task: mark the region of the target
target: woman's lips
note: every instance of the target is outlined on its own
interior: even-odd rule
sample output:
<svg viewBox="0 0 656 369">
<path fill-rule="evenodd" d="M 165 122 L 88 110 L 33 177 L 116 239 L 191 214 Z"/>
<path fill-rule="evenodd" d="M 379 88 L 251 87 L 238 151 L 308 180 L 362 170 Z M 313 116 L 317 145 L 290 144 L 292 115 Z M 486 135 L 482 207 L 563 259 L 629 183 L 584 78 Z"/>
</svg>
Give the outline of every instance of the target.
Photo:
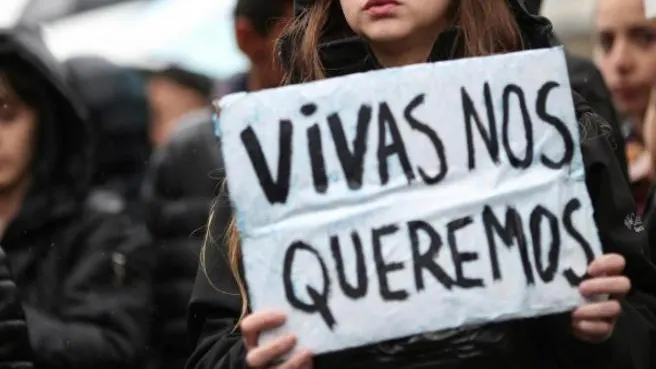
<svg viewBox="0 0 656 369">
<path fill-rule="evenodd" d="M 622 100 L 630 100 L 640 98 L 642 93 L 643 93 L 643 89 L 636 87 L 622 86 L 620 87 L 615 87 L 611 90 L 614 96 Z"/>
<path fill-rule="evenodd" d="M 369 0 L 365 5 L 363 9 L 366 12 L 370 15 L 374 17 L 380 17 L 389 16 L 393 11 L 399 4 L 396 0 Z"/>
</svg>

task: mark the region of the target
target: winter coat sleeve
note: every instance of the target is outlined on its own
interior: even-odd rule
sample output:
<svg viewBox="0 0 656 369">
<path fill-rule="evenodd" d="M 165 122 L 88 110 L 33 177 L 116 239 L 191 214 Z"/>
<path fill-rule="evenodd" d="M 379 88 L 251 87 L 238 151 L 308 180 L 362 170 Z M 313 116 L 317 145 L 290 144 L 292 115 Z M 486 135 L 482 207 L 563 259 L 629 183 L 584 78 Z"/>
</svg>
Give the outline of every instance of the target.
<svg viewBox="0 0 656 369">
<path fill-rule="evenodd" d="M 154 367 L 161 369 L 182 369 L 191 352 L 187 332 L 187 309 L 192 292 L 211 205 L 223 180 L 222 165 L 211 123 L 204 114 L 190 117 L 197 120 L 183 120 L 179 129 L 166 144 L 159 148 L 152 156 L 143 195 L 146 205 L 146 219 L 155 246 L 157 263 L 154 278 L 155 316 L 151 341 L 152 354 L 150 360 Z"/>
<path fill-rule="evenodd" d="M 46 311 L 33 306 L 25 306 L 32 345 L 37 359 L 37 365 L 41 363 L 48 368 L 74 369 L 137 368 L 146 342 L 149 317 L 151 261 L 152 257 L 147 237 L 143 227 L 135 227 L 127 217 L 122 215 L 86 213 L 77 221 L 80 225 L 75 234 L 65 238 L 71 242 L 61 247 L 67 250 L 61 254 L 67 261 L 62 272 L 65 276 L 57 311 Z"/>
<path fill-rule="evenodd" d="M 575 100 L 582 133 L 581 149 L 586 170 L 586 178 L 587 186 L 595 211 L 594 216 L 598 229 L 604 253 L 618 253 L 625 257 L 627 263 L 625 273 L 631 280 L 634 288 L 656 296 L 656 268 L 649 259 L 649 247 L 648 236 L 635 203 L 629 186 L 615 157 L 610 143 L 608 139 L 609 131 L 604 120 L 590 109 L 578 95 Z"/>
<path fill-rule="evenodd" d="M 572 55 L 568 53 L 566 56 L 567 64 L 572 88 L 580 94 L 585 100 L 593 111 L 607 121 L 613 133 L 606 136 L 609 141 L 610 147 L 618 161 L 619 167 L 628 180 L 627 161 L 625 151 L 625 144 L 618 115 L 615 109 L 608 89 L 600 72 L 590 60 Z"/>
<path fill-rule="evenodd" d="M 27 328 L 16 285 L 12 279 L 8 264 L 7 257 L 3 249 L 0 247 L 0 338 L 0 369 L 29 369 L 33 368 L 31 350 L 28 338 Z"/>
<path fill-rule="evenodd" d="M 239 369 L 246 368 L 245 361 L 245 353 L 240 334 L 236 326 L 241 310 L 241 297 L 234 278 L 229 267 L 227 253 L 223 242 L 225 232 L 231 213 L 226 194 L 221 194 L 213 207 L 213 220 L 211 225 L 212 241 L 201 251 L 203 255 L 201 264 L 198 271 L 189 309 L 188 325 L 191 342 L 196 347 L 187 364 L 186 369 Z"/>
</svg>

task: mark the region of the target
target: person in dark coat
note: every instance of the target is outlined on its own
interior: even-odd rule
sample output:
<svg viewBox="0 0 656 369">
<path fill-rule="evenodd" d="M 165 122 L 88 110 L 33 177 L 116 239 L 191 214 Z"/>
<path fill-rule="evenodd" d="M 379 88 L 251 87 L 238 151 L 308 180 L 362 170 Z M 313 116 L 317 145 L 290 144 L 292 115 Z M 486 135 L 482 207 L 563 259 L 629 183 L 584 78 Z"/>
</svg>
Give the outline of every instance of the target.
<svg viewBox="0 0 656 369">
<path fill-rule="evenodd" d="M 247 317 L 237 324 L 248 312 L 245 299 L 236 299 L 232 291 L 244 292 L 244 287 L 228 277 L 230 271 L 223 260 L 228 260 L 233 268 L 238 267 L 238 240 L 236 233 L 228 232 L 228 251 L 219 243 L 209 244 L 203 272 L 215 288 L 209 288 L 200 272 L 190 307 L 190 335 L 197 347 L 187 365 L 188 369 L 227 369 L 248 367 L 295 368 L 429 368 L 434 369 L 457 368 L 498 368 L 579 369 L 583 368 L 646 369 L 651 367 L 651 351 L 655 348 L 652 337 L 656 332 L 653 316 L 636 305 L 622 301 L 623 312 L 612 331 L 610 326 L 599 336 L 572 329 L 578 324 L 569 313 L 489 325 L 472 329 L 455 330 L 435 335 L 416 336 L 314 357 L 310 362 L 306 352 L 299 352 L 288 362 L 276 365 L 269 360 L 292 348 L 293 341 L 276 340 L 277 347 L 271 346 L 258 350 L 253 340 L 257 333 L 252 329 L 257 319 Z M 652 297 L 656 292 L 656 267 L 645 257 L 647 242 L 644 230 L 625 220 L 635 218 L 636 206 L 607 134 L 608 123 L 593 111 L 578 93 L 573 92 L 577 116 L 585 132 L 581 148 L 586 169 L 588 189 L 595 208 L 595 217 L 605 252 L 618 254 L 604 257 L 602 262 L 626 260 L 625 276 L 615 275 L 613 281 L 623 284 L 622 293 L 628 292 L 627 278 L 634 284 L 630 294 L 641 293 Z M 374 69 L 380 67 L 367 45 L 358 36 L 350 36 L 339 6 L 334 5 L 319 41 L 319 55 L 327 78 Z M 551 27 L 547 20 L 529 15 L 521 0 L 506 0 L 519 28 L 523 44 L 531 48 L 550 47 L 552 43 Z M 280 54 L 290 73 L 290 84 L 316 79 L 310 75 L 317 72 L 297 57 L 300 36 L 314 30 L 292 27 L 291 37 L 283 39 Z M 443 30 L 429 56 L 430 61 L 447 60 L 466 56 L 459 28 Z M 260 313 L 257 317 L 266 320 L 271 328 L 283 322 L 284 316 Z M 505 45 L 508 51 L 520 49 L 518 44 L 495 38 L 493 44 L 497 47 Z M 303 19 L 312 0 L 297 2 L 299 19 Z M 210 220 L 224 221 L 219 208 Z M 491 8 L 501 9 L 502 5 L 498 0 L 490 0 Z M 483 22 L 487 31 L 494 28 L 494 24 Z M 618 303 L 609 302 L 603 307 L 613 306 L 618 307 Z M 235 277 L 242 280 L 240 271 L 236 270 Z M 461 2 L 474 6 L 475 1 Z"/>
<path fill-rule="evenodd" d="M 150 167 L 144 189 L 144 199 L 147 224 L 157 250 L 153 289 L 155 300 L 149 358 L 149 368 L 182 369 L 191 351 L 186 330 L 186 317 L 188 304 L 210 206 L 214 195 L 218 193 L 223 169 L 208 115 L 206 119 L 185 123 L 169 142 L 155 152 L 151 160 Z"/>
<path fill-rule="evenodd" d="M 141 368 L 148 329 L 153 253 L 144 227 L 135 227 L 127 215 L 87 201 L 92 171 L 91 138 L 82 105 L 66 84 L 63 69 L 50 55 L 36 29 L 22 27 L 17 29 L 0 31 L 0 89 L 2 96 L 0 119 L 0 242 L 6 253 L 25 313 L 35 365 L 45 369 L 88 369 Z"/>
<path fill-rule="evenodd" d="M 34 368 L 32 361 L 32 353 L 28 337 L 28 332 L 23 310 L 16 285 L 10 272 L 7 257 L 3 249 L 0 246 L 0 338 L 0 368 L 15 369 L 30 369 Z"/>
<path fill-rule="evenodd" d="M 645 2 L 641 0 L 627 0 L 623 1 L 607 0 L 597 0 L 596 5 L 593 37 L 596 61 L 612 93 L 613 101 L 622 119 L 621 129 L 625 139 L 625 148 L 629 175 L 635 199 L 641 209 L 647 210 L 648 205 L 649 189 L 654 182 L 650 156 L 646 148 L 644 133 L 645 122 L 651 91 L 656 82 L 656 24 L 645 17 Z"/>
<path fill-rule="evenodd" d="M 96 201 L 102 206 L 114 207 L 121 210 L 125 210 L 137 220 L 142 220 L 141 189 L 150 153 L 150 146 L 148 138 L 148 127 L 149 117 L 146 90 L 146 81 L 142 73 L 132 69 L 121 67 L 99 57 L 78 57 L 66 61 L 65 66 L 68 72 L 68 81 L 81 98 L 88 110 L 94 138 L 94 171 L 92 175 L 92 190 L 91 201 Z"/>
<path fill-rule="evenodd" d="M 151 368 L 182 369 L 192 350 L 187 338 L 187 309 L 198 267 L 210 207 L 219 193 L 224 177 L 223 161 L 211 121 L 212 110 L 208 108 L 187 115 L 175 125 L 178 127 L 172 137 L 153 154 L 144 191 L 147 224 L 158 249 L 157 267 L 154 285 L 156 308 L 153 324 Z M 238 0 L 235 10 L 235 32 L 238 43 L 251 61 L 251 71 L 221 82 L 216 89 L 216 93 L 221 95 L 248 90 L 252 91 L 279 85 L 282 79 L 280 67 L 271 65 L 271 61 L 275 60 L 273 44 L 280 34 L 286 20 L 291 19 L 292 5 L 291 0 Z M 224 216 L 223 225 L 216 227 L 216 239 L 223 237 L 222 230 L 226 228 L 228 216 Z M 229 204 L 225 198 L 216 202 L 216 206 L 229 210 Z"/>
</svg>

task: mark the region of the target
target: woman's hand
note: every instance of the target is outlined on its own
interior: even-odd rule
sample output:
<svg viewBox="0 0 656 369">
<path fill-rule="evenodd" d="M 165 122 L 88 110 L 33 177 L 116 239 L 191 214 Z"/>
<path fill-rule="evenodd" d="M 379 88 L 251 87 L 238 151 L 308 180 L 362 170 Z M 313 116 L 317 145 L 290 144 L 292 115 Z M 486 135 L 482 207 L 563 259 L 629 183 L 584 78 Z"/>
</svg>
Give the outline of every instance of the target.
<svg viewBox="0 0 656 369">
<path fill-rule="evenodd" d="M 259 312 L 246 316 L 241 323 L 241 329 L 247 353 L 246 358 L 247 365 L 251 368 L 302 369 L 312 369 L 312 354 L 306 350 L 297 352 L 285 362 L 281 364 L 274 364 L 281 356 L 291 351 L 296 345 L 296 337 L 290 335 L 280 337 L 261 346 L 258 346 L 258 339 L 260 334 L 265 331 L 276 328 L 284 324 L 286 317 L 284 314 L 276 312 Z"/>
<path fill-rule="evenodd" d="M 572 322 L 574 335 L 584 341 L 592 343 L 599 343 L 608 339 L 613 332 L 617 319 L 621 313 L 621 306 L 618 300 L 627 294 L 631 287 L 630 279 L 622 275 L 625 265 L 625 260 L 621 255 L 613 254 L 607 254 L 596 259 L 588 266 L 588 274 L 592 277 L 580 283 L 579 290 L 583 296 L 592 297 L 603 295 L 610 295 L 610 299 L 603 301 L 590 303 L 573 311 L 572 316 Z"/>
</svg>

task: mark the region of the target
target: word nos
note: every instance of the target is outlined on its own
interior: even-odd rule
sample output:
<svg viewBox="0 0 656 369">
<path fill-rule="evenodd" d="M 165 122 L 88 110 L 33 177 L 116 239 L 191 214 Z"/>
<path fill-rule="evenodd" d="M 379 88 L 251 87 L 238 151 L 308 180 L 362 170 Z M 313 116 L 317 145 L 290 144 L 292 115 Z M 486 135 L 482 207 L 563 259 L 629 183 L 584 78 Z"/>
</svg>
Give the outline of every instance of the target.
<svg viewBox="0 0 656 369">
<path fill-rule="evenodd" d="M 284 333 L 295 333 L 301 345 L 317 354 L 426 332 L 565 311 L 585 302 L 576 289 L 589 263 L 602 252 L 585 184 L 579 139 L 563 51 L 557 48 L 372 72 L 245 95 L 223 106 L 220 126 L 223 155 L 241 237 L 242 259 L 252 310 L 277 309 L 289 313 L 284 327 L 260 338 L 265 341 Z"/>
</svg>

